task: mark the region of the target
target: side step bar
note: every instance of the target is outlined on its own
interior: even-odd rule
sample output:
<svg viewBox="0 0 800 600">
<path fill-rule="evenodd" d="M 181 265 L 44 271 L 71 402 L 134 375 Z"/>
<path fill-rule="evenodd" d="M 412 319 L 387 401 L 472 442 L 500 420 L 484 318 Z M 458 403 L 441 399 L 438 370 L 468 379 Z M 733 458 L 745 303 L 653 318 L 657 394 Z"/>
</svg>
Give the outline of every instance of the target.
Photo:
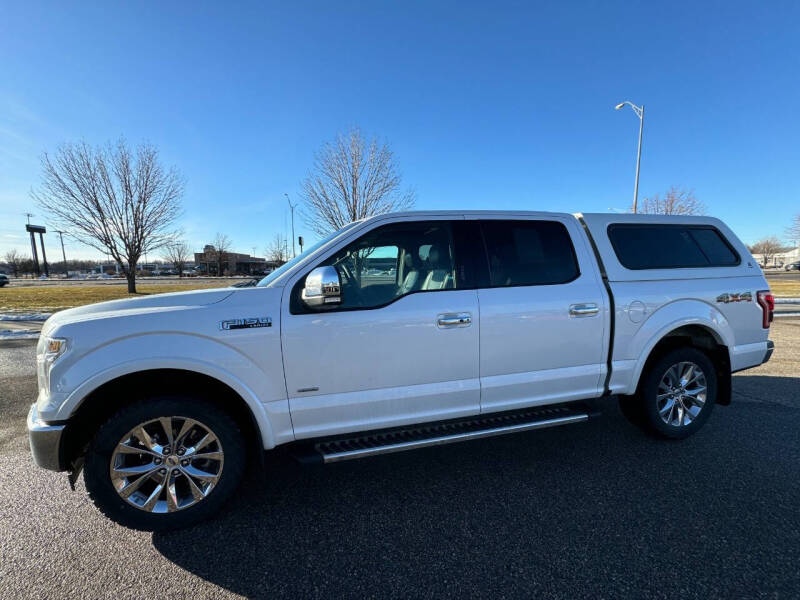
<svg viewBox="0 0 800 600">
<path fill-rule="evenodd" d="M 582 422 L 598 414 L 585 404 L 557 405 L 511 412 L 489 414 L 469 418 L 366 433 L 357 436 L 316 441 L 298 447 L 295 456 L 302 462 L 320 462 L 329 463 L 452 443 Z"/>
</svg>

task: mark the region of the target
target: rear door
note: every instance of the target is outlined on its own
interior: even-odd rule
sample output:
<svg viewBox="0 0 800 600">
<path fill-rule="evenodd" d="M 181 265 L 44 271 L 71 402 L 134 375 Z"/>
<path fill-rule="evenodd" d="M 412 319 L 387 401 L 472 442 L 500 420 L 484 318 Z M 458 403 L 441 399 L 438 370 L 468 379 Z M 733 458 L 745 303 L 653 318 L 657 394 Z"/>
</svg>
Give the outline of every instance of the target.
<svg viewBox="0 0 800 600">
<path fill-rule="evenodd" d="M 574 218 L 557 216 L 480 219 L 489 272 L 489 286 L 479 289 L 481 410 L 487 412 L 600 396 L 606 367 L 608 306 L 601 279 L 588 243 Z"/>
</svg>

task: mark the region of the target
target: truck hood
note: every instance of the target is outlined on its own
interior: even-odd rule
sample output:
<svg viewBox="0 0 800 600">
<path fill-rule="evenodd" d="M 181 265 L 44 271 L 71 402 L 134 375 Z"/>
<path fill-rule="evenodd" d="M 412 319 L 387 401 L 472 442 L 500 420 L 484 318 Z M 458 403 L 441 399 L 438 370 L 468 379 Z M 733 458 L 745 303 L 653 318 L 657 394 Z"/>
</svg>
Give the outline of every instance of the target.
<svg viewBox="0 0 800 600">
<path fill-rule="evenodd" d="M 220 302 L 234 293 L 235 289 L 229 288 L 169 293 L 103 302 L 69 309 L 55 313 L 45 323 L 42 330 L 42 336 L 46 335 L 55 328 L 59 326 L 100 318 L 119 317 L 127 315 L 138 315 L 151 312 L 160 312 L 166 310 L 205 306 Z"/>
</svg>

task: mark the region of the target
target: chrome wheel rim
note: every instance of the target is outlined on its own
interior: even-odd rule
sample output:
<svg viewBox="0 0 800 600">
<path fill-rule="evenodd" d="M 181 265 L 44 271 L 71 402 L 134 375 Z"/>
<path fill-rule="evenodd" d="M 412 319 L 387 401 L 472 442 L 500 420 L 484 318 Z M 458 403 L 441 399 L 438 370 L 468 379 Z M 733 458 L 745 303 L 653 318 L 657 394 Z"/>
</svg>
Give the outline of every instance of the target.
<svg viewBox="0 0 800 600">
<path fill-rule="evenodd" d="M 698 365 L 689 361 L 673 364 L 664 374 L 658 386 L 657 403 L 658 412 L 663 422 L 671 426 L 680 427 L 689 425 L 696 419 L 705 404 L 707 396 L 707 381 L 704 373 Z"/>
<path fill-rule="evenodd" d="M 207 497 L 218 483 L 223 470 L 224 456 L 220 441 L 210 428 L 197 420 L 186 417 L 175 416 L 158 418 L 140 424 L 128 432 L 117 444 L 110 460 L 110 475 L 112 484 L 121 498 L 131 505 L 143 511 L 154 513 L 170 513 L 193 506 Z"/>
</svg>

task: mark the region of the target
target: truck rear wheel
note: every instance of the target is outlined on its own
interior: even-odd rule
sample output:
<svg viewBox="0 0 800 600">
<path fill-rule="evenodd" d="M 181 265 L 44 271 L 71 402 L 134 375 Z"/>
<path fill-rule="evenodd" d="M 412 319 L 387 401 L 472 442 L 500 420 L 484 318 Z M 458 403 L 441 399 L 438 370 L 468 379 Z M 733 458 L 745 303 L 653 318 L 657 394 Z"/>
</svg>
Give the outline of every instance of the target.
<svg viewBox="0 0 800 600">
<path fill-rule="evenodd" d="M 635 396 L 620 400 L 622 412 L 631 422 L 660 437 L 672 439 L 682 439 L 691 435 L 701 428 L 710 416 L 717 397 L 717 380 L 715 367 L 707 355 L 694 347 L 683 347 L 670 351 L 651 365 L 643 375 L 639 390 Z"/>
<path fill-rule="evenodd" d="M 90 445 L 86 456 L 84 475 L 87 490 L 93 501 L 106 516 L 127 527 L 146 530 L 161 530 L 185 527 L 210 517 L 232 494 L 240 482 L 246 462 L 245 449 L 241 433 L 233 419 L 210 402 L 196 398 L 170 396 L 147 399 L 128 406 L 110 418 L 99 430 Z"/>
</svg>

